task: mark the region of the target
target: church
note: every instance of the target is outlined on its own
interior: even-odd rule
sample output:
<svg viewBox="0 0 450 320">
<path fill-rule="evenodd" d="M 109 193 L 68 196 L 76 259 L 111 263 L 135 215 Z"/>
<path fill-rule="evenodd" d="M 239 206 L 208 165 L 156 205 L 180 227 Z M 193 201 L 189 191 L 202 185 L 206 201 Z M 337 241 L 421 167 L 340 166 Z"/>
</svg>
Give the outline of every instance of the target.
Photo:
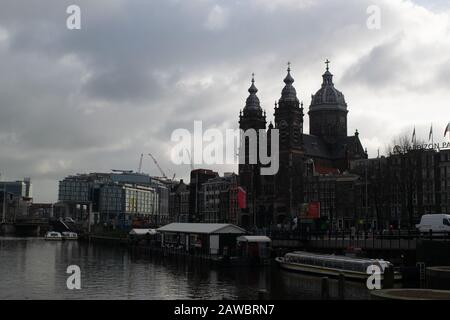
<svg viewBox="0 0 450 320">
<path fill-rule="evenodd" d="M 358 130 L 352 136 L 348 136 L 347 125 L 348 107 L 343 94 L 334 87 L 333 76 L 329 69 L 329 61 L 327 60 L 321 88 L 312 96 L 308 112 L 310 133 L 303 133 L 304 116 L 305 118 L 303 103 L 299 101 L 289 63 L 280 99 L 275 103 L 274 112 L 274 122 L 267 126 L 266 113 L 262 108 L 257 94 L 258 90 L 253 77 L 244 109 L 240 112 L 239 121 L 239 127 L 244 131 L 251 129 L 259 130 L 264 129 L 269 137 L 272 129 L 279 129 L 279 172 L 273 176 L 260 176 L 261 165 L 259 161 L 255 164 L 248 164 L 248 154 L 244 155 L 247 160 L 239 164 L 239 173 L 240 185 L 247 191 L 247 207 L 241 210 L 240 224 L 245 227 L 266 227 L 276 224 L 284 223 L 299 215 L 305 204 L 303 188 L 305 176 L 311 173 L 318 174 L 338 174 L 347 171 L 352 160 L 367 159 L 367 153 L 360 142 Z M 248 152 L 248 148 L 243 148 L 244 152 Z"/>
</svg>

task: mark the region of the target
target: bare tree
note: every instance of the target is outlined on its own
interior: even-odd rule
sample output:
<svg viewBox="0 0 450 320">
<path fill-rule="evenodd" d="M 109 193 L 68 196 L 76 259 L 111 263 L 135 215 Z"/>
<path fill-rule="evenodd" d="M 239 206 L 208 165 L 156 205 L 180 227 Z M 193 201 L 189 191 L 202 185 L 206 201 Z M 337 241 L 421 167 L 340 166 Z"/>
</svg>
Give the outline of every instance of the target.
<svg viewBox="0 0 450 320">
<path fill-rule="evenodd" d="M 414 139 L 414 141 L 406 134 L 401 134 L 393 138 L 391 142 L 385 145 L 385 152 L 387 155 L 392 154 L 398 154 L 407 152 L 409 150 L 414 149 L 414 147 L 425 144 L 425 141 L 421 139 Z"/>
</svg>

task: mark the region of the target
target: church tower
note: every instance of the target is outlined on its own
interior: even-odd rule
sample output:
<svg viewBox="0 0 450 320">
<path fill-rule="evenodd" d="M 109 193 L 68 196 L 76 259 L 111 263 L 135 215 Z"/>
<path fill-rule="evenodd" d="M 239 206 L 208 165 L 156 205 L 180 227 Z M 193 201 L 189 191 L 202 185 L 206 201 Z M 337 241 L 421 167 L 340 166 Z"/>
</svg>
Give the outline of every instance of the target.
<svg viewBox="0 0 450 320">
<path fill-rule="evenodd" d="M 275 108 L 275 119 L 276 127 L 280 132 L 280 153 L 294 151 L 300 152 L 302 148 L 303 118 L 303 105 L 300 105 L 299 98 L 298 100 L 295 87 L 293 86 L 294 80 L 290 73 L 290 65 L 287 69 L 288 73 L 284 80 L 285 86 L 282 91 L 282 94 L 277 106 Z"/>
<path fill-rule="evenodd" d="M 321 138 L 327 143 L 332 144 L 344 137 L 347 137 L 347 116 L 348 112 L 347 105 L 343 94 L 334 87 L 333 76 L 329 70 L 329 62 L 327 59 L 326 64 L 326 71 L 323 75 L 323 81 L 322 86 L 315 95 L 312 95 L 312 99 L 309 111 L 310 125 L 310 134 Z"/>
<path fill-rule="evenodd" d="M 297 97 L 297 92 L 293 85 L 294 80 L 291 74 L 290 64 L 288 64 L 287 75 L 284 80 L 285 86 L 282 91 L 281 96 L 275 109 L 275 128 L 279 130 L 280 141 L 279 146 L 280 168 L 275 177 L 275 218 L 276 223 L 281 223 L 289 221 L 299 213 L 303 199 L 302 183 L 303 169 L 303 106 Z"/>
<path fill-rule="evenodd" d="M 241 148 L 239 151 L 240 160 L 239 167 L 239 180 L 240 186 L 244 188 L 247 194 L 247 208 L 241 210 L 241 219 L 240 223 L 244 228 L 252 227 L 258 224 L 258 203 L 257 205 L 258 196 L 261 192 L 261 181 L 259 155 L 259 130 L 266 130 L 266 114 L 261 108 L 259 99 L 256 94 L 258 90 L 255 85 L 254 74 L 253 74 L 250 88 L 248 90 L 249 94 L 244 109 L 240 112 L 239 127 L 244 133 L 248 130 L 253 129 L 256 131 L 256 151 L 258 155 L 257 164 L 250 164 L 249 150 L 252 148 L 249 143 L 251 141 L 246 137 L 243 142 L 241 137 Z M 240 154 L 244 151 L 244 155 Z"/>
</svg>

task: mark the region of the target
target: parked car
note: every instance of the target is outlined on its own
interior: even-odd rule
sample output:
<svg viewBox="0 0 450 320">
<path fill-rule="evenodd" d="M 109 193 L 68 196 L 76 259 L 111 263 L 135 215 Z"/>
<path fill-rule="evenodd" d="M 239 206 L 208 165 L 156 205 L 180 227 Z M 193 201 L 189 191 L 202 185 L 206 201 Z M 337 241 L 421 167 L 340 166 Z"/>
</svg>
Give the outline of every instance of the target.
<svg viewBox="0 0 450 320">
<path fill-rule="evenodd" d="M 424 233 L 427 232 L 450 232 L 450 215 L 446 214 L 427 214 L 422 216 L 421 221 L 420 223 L 416 225 L 416 227 L 419 231 Z"/>
</svg>

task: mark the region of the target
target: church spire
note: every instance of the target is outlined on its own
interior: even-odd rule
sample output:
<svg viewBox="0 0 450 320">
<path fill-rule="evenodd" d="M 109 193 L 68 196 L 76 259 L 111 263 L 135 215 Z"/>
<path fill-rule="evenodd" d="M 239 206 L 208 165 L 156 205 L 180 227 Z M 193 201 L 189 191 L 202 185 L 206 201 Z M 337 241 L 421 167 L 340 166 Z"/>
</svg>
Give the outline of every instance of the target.
<svg viewBox="0 0 450 320">
<path fill-rule="evenodd" d="M 259 91 L 258 90 L 255 85 L 255 74 L 253 73 L 252 72 L 251 85 L 248 90 L 249 94 L 243 111 L 244 111 L 244 116 L 249 115 L 253 115 L 262 116 L 262 109 L 260 105 L 260 101 L 257 95 L 255 94 Z"/>
<path fill-rule="evenodd" d="M 248 89 L 249 95 L 246 100 L 242 113 L 239 114 L 239 119 L 240 129 L 246 130 L 251 129 L 259 130 L 260 129 L 266 129 L 266 115 L 265 111 L 261 108 L 260 101 L 257 95 L 258 90 L 255 84 L 255 75 L 256 74 L 252 73 L 251 78 L 251 84 Z"/>
<path fill-rule="evenodd" d="M 287 85 L 292 85 L 294 82 L 295 81 L 292 77 L 290 73 L 291 69 L 290 67 L 291 63 L 289 62 L 288 61 L 288 66 L 287 71 L 288 73 L 284 80 L 284 83 Z"/>
<path fill-rule="evenodd" d="M 282 95 L 280 99 L 280 102 L 285 101 L 293 101 L 298 102 L 299 100 L 298 101 L 296 90 L 293 85 L 294 81 L 295 81 L 291 75 L 291 64 L 292 63 L 288 62 L 287 74 L 284 80 L 285 86 L 282 91 Z"/>
<path fill-rule="evenodd" d="M 329 64 L 332 62 L 327 59 L 326 60 L 325 62 L 326 66 L 326 70 L 322 77 L 323 77 L 323 82 L 322 87 L 327 86 L 334 86 L 333 81 L 333 75 L 329 70 Z"/>
<path fill-rule="evenodd" d="M 251 94 L 255 94 L 259 91 L 258 90 L 255 85 L 254 82 L 255 84 L 255 77 L 254 79 L 255 74 L 253 72 L 252 74 L 252 78 L 251 83 L 252 83 L 249 89 L 248 90 L 249 93 Z"/>
</svg>

